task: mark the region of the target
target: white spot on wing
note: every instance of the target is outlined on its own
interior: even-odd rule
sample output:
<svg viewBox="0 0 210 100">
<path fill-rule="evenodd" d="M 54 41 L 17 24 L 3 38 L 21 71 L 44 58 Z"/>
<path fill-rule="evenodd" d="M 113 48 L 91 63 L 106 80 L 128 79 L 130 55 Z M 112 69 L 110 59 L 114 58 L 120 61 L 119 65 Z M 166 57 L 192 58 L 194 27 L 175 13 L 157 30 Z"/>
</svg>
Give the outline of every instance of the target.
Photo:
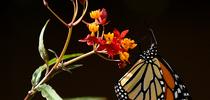
<svg viewBox="0 0 210 100">
<path fill-rule="evenodd" d="M 163 85 L 165 83 L 162 81 L 160 81 L 160 84 Z"/>
<path fill-rule="evenodd" d="M 177 89 L 178 93 L 182 93 L 181 92 L 180 88 Z"/>
<path fill-rule="evenodd" d="M 175 98 L 178 98 L 178 94 L 176 90 L 174 94 Z"/>
</svg>

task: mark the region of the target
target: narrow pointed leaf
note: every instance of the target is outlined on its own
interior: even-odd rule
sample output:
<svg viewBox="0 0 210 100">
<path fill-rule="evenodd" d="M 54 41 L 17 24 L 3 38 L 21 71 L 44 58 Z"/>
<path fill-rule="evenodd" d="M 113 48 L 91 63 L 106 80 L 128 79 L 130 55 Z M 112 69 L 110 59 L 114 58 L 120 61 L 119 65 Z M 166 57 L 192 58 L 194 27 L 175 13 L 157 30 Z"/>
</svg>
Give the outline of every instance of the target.
<svg viewBox="0 0 210 100">
<path fill-rule="evenodd" d="M 51 86 L 46 84 L 43 84 L 41 85 L 36 89 L 41 92 L 41 95 L 45 98 L 47 99 L 45 100 L 63 100 L 56 92 Z"/>
<path fill-rule="evenodd" d="M 74 65 L 70 65 L 66 67 L 62 67 L 63 70 L 68 72 L 71 73 L 72 73 L 71 70 L 78 68 L 84 65 L 80 64 L 76 64 Z"/>
<path fill-rule="evenodd" d="M 32 86 L 36 86 L 39 82 L 43 71 L 46 69 L 47 65 L 45 65 L 47 64 L 43 65 L 36 69 L 32 75 L 32 77 L 31 82 Z"/>
<path fill-rule="evenodd" d="M 76 65 L 72 65 L 68 66 L 68 69 L 71 70 L 78 68 L 84 65 L 80 64 L 74 64 Z"/>
<path fill-rule="evenodd" d="M 45 49 L 43 35 L 44 37 L 44 32 L 49 21 L 48 19 L 41 31 L 39 38 L 39 43 L 38 47 L 39 53 L 41 57 L 45 62 L 47 64 L 49 59 L 48 56 L 47 50 Z"/>
<path fill-rule="evenodd" d="M 47 68 L 47 65 L 45 64 L 41 66 L 38 66 L 40 67 L 36 69 L 32 75 L 32 79 L 31 80 L 32 86 L 36 86 L 39 82 L 43 71 Z M 63 60 L 65 60 L 76 57 L 82 55 L 82 53 L 74 53 L 72 54 L 64 55 Z M 56 57 L 52 59 L 48 62 L 49 67 L 50 66 L 52 65 L 55 64 L 56 60 Z M 71 70 L 72 69 L 75 68 L 77 66 L 78 68 L 77 64 L 76 66 L 72 66 Z"/>
<path fill-rule="evenodd" d="M 84 53 L 74 53 L 72 54 L 64 55 L 62 60 L 66 60 L 72 58 L 82 55 Z M 52 59 L 48 62 L 49 66 L 54 64 L 55 63 L 57 58 L 56 57 Z"/>
</svg>

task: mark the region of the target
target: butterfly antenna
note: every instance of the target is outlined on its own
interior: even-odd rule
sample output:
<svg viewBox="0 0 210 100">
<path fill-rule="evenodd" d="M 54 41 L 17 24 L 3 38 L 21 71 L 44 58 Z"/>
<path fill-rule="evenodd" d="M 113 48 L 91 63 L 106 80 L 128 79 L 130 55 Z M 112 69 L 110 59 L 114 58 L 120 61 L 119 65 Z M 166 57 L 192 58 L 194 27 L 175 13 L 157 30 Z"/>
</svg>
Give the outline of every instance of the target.
<svg viewBox="0 0 210 100">
<path fill-rule="evenodd" d="M 151 31 L 154 42 L 155 40 L 155 45 L 157 45 L 157 41 L 155 37 L 153 29 L 149 28 L 150 32 Z"/>
</svg>

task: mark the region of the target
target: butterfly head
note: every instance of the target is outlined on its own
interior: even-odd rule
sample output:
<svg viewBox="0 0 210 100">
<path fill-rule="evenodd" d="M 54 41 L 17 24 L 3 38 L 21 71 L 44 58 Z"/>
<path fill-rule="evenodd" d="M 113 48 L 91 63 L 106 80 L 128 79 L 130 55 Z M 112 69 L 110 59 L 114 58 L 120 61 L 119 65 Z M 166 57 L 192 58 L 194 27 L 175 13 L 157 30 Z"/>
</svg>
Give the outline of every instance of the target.
<svg viewBox="0 0 210 100">
<path fill-rule="evenodd" d="M 154 56 L 157 56 L 157 51 L 158 53 L 156 44 L 152 44 L 150 48 L 147 50 L 143 52 L 144 53 L 140 55 L 142 58 L 148 62 L 152 62 L 152 59 L 156 57 Z"/>
</svg>

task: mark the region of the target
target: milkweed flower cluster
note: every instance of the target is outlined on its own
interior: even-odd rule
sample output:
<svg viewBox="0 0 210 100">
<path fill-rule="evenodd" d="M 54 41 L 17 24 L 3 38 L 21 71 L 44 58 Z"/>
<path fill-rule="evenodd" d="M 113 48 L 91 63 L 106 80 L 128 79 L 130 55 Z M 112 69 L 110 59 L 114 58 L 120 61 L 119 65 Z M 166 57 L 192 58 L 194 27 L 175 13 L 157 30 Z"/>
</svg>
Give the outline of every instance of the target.
<svg viewBox="0 0 210 100">
<path fill-rule="evenodd" d="M 129 55 L 128 51 L 131 49 L 135 48 L 137 45 L 134 40 L 128 39 L 130 38 L 125 38 L 125 37 L 129 31 L 130 30 L 125 30 L 121 32 L 117 29 L 115 28 L 112 32 L 104 33 L 105 29 L 105 25 L 107 25 L 108 24 L 107 19 L 107 14 L 106 9 L 102 8 L 104 9 L 100 9 L 93 11 L 90 12 L 90 17 L 95 20 L 91 23 L 84 22 L 88 25 L 87 26 L 90 32 L 84 39 L 78 40 L 81 42 L 86 42 L 88 46 L 93 46 L 93 48 L 96 52 L 99 51 L 105 51 L 105 55 L 106 53 L 108 56 L 108 58 L 114 59 L 114 57 L 118 55 L 118 57 L 120 60 L 118 64 L 120 68 L 125 67 L 122 65 L 126 65 L 124 64 L 129 63 Z M 100 32 L 100 27 L 103 27 L 103 30 L 101 31 Z"/>
<path fill-rule="evenodd" d="M 64 71 L 70 72 L 72 69 L 76 68 L 81 65 L 76 64 L 72 64 L 77 61 L 89 56 L 93 54 L 96 54 L 103 58 L 103 59 L 111 61 L 117 61 L 120 68 L 126 67 L 125 66 L 128 62 L 129 64 L 129 55 L 128 51 L 131 49 L 135 48 L 137 45 L 134 40 L 125 37 L 129 30 L 125 30 L 121 32 L 119 30 L 115 29 L 113 31 L 105 32 L 105 26 L 109 24 L 107 20 L 107 13 L 106 9 L 100 9 L 93 11 L 90 12 L 90 17 L 93 21 L 89 23 L 83 20 L 84 16 L 86 13 L 88 6 L 88 0 L 71 0 L 72 4 L 73 2 L 74 12 L 71 21 L 68 23 L 66 22 L 54 12 L 48 4 L 47 0 L 43 0 L 44 4 L 47 8 L 62 24 L 68 28 L 68 34 L 67 34 L 65 43 L 61 52 L 60 55 L 57 55 L 56 52 L 50 49 L 46 49 L 44 45 L 44 41 L 43 37 L 45 32 L 44 32 L 49 20 L 46 23 L 43 27 L 40 33 L 39 42 L 39 52 L 41 57 L 44 61 L 45 63 L 41 66 L 36 69 L 32 75 L 31 84 L 32 84 L 31 91 L 30 89 L 24 99 L 25 100 L 29 100 L 38 92 L 45 93 L 49 94 L 47 96 L 41 95 L 48 100 L 49 99 L 58 100 L 62 100 L 62 99 L 55 91 L 50 85 L 46 84 L 46 82 L 56 75 L 58 73 Z M 85 23 L 86 24 L 89 31 L 87 35 L 84 39 L 78 40 L 81 42 L 85 42 L 88 46 L 92 46 L 93 50 L 83 54 L 84 53 L 78 53 L 66 54 L 70 40 L 71 40 L 72 31 L 73 27 L 74 27 L 80 23 L 81 21 Z M 78 3 L 79 2 L 82 4 L 83 8 L 82 14 L 78 17 L 79 8 Z M 54 54 L 55 56 L 54 58 L 50 59 L 48 55 L 48 50 Z M 48 91 L 46 93 L 46 90 L 50 90 Z M 45 71 L 45 74 L 42 73 Z"/>
</svg>

